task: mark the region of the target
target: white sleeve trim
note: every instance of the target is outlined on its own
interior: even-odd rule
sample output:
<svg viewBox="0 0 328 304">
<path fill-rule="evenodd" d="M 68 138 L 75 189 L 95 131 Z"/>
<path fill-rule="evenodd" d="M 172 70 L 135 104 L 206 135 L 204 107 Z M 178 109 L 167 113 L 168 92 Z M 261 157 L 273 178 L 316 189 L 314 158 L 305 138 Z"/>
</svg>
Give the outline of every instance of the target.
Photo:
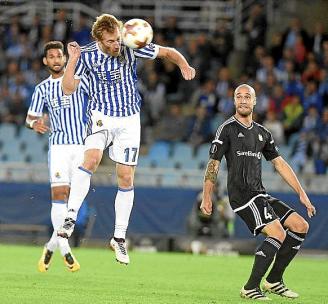
<svg viewBox="0 0 328 304">
<path fill-rule="evenodd" d="M 43 115 L 43 113 L 41 112 L 37 112 L 29 110 L 27 114 L 33 116 L 42 117 Z"/>
</svg>

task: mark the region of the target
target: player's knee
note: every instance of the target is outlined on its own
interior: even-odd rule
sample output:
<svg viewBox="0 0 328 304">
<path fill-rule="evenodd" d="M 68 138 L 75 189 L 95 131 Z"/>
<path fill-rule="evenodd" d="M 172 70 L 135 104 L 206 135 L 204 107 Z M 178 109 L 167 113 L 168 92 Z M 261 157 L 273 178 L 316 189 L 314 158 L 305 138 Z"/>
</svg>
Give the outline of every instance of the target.
<svg viewBox="0 0 328 304">
<path fill-rule="evenodd" d="M 283 228 L 278 230 L 275 233 L 274 237 L 280 241 L 281 243 L 285 240 L 286 236 L 286 232 Z"/>
<path fill-rule="evenodd" d="M 68 187 L 66 188 L 57 187 L 53 188 L 52 189 L 51 194 L 52 200 L 59 200 L 66 201 L 68 200 L 69 192 Z M 55 189 L 57 188 L 61 188 L 59 189 Z"/>
<path fill-rule="evenodd" d="M 88 159 L 83 162 L 83 168 L 87 169 L 88 171 L 95 172 L 99 164 L 99 161 L 97 157 L 89 157 Z"/>
<path fill-rule="evenodd" d="M 133 177 L 131 173 L 129 172 L 121 172 L 123 173 L 118 173 L 118 183 L 119 187 L 128 188 L 132 186 L 133 186 Z"/>
<path fill-rule="evenodd" d="M 295 232 L 303 233 L 307 233 L 309 229 L 309 225 L 307 221 L 304 218 L 300 217 L 296 222 L 295 220 L 292 224 L 292 227 L 290 227 L 291 230 Z"/>
</svg>

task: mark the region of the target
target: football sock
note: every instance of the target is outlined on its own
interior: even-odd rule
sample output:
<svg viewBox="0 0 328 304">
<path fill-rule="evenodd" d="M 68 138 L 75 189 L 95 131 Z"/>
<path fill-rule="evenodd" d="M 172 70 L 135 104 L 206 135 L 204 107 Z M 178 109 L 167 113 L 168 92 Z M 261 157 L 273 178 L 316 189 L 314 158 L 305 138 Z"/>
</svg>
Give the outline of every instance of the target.
<svg viewBox="0 0 328 304">
<path fill-rule="evenodd" d="M 59 247 L 57 235 L 57 230 L 62 224 L 66 215 L 67 211 L 67 206 L 65 201 L 61 200 L 52 200 L 51 213 L 51 219 L 54 231 L 51 238 L 50 239 L 46 245 L 47 249 L 53 252 Z"/>
<path fill-rule="evenodd" d="M 270 283 L 274 283 L 282 281 L 282 277 L 285 270 L 289 264 L 299 251 L 301 245 L 304 240 L 306 233 L 300 233 L 291 231 L 287 231 L 285 239 L 280 249 L 277 253 L 273 266 L 267 277 L 267 281 Z"/>
<path fill-rule="evenodd" d="M 263 242 L 257 249 L 255 253 L 255 258 L 251 274 L 249 279 L 247 283 L 245 284 L 244 289 L 249 290 L 259 287 L 262 278 L 266 272 L 273 260 L 275 255 L 281 246 L 281 242 L 273 237 L 267 237 Z"/>
<path fill-rule="evenodd" d="M 92 172 L 80 166 L 74 173 L 72 177 L 70 194 L 69 196 L 68 205 L 67 209 L 68 209 L 67 217 L 71 218 L 74 220 L 76 220 L 78 212 L 84 200 L 88 193 L 90 186 L 90 182 L 92 174 Z"/>
<path fill-rule="evenodd" d="M 132 187 L 127 189 L 118 188 L 118 189 L 115 201 L 115 223 L 114 238 L 119 239 L 125 239 L 127 229 L 131 212 L 133 206 L 134 194 L 134 188 Z"/>
</svg>

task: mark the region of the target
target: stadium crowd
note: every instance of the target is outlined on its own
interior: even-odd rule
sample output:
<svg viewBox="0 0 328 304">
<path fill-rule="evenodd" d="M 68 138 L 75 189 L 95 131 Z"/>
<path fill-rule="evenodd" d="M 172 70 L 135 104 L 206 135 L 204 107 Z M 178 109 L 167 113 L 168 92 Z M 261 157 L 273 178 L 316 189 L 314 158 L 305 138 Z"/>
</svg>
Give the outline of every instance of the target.
<svg viewBox="0 0 328 304">
<path fill-rule="evenodd" d="M 306 163 L 311 162 L 315 174 L 326 174 L 328 163 L 328 36 L 322 24 L 318 22 L 311 29 L 304 29 L 298 18 L 291 18 L 289 27 L 282 33 L 274 32 L 270 43 L 266 43 L 268 30 L 266 24 L 266 18 L 261 6 L 255 4 L 243 30 L 247 40 L 247 49 L 244 53 L 244 64 L 238 67 L 239 76 L 235 79 L 231 75 L 231 56 L 234 46 L 232 32 L 224 21 L 218 23 L 216 31 L 212 33 L 203 33 L 185 34 L 178 27 L 175 18 L 168 18 L 166 30 L 158 30 L 153 20 L 149 20 L 155 29 L 154 42 L 163 45 L 168 45 L 176 48 L 187 57 L 189 62 L 197 71 L 197 78 L 190 82 L 183 81 L 178 68 L 169 62 L 151 61 L 144 62 L 139 65 L 139 87 L 144 101 L 142 113 L 143 145 L 147 146 L 156 140 L 171 142 L 187 142 L 196 148 L 211 139 L 218 125 L 234 113 L 233 94 L 234 88 L 241 83 L 251 83 L 257 92 L 256 121 L 264 124 L 272 133 L 278 144 L 293 145 L 291 158 L 298 164 L 298 171 L 302 172 Z M 0 24 L 0 70 L 0 123 L 12 123 L 23 127 L 32 92 L 35 85 L 47 77 L 47 73 L 42 65 L 42 47 L 48 40 L 59 40 L 65 43 L 74 40 L 83 46 L 91 41 L 90 30 L 84 16 L 79 17 L 78 25 L 67 19 L 66 11 L 57 11 L 55 22 L 51 25 L 43 25 L 38 15 L 31 24 L 21 24 L 19 17 L 13 17 L 9 25 Z"/>
</svg>

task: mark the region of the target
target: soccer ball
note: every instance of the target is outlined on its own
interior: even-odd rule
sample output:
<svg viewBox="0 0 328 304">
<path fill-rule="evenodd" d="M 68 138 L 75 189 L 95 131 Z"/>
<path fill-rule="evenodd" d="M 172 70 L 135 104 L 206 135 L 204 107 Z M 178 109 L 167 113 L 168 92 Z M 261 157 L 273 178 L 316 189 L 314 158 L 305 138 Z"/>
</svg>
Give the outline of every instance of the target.
<svg viewBox="0 0 328 304">
<path fill-rule="evenodd" d="M 139 49 L 145 46 L 151 42 L 153 37 L 153 30 L 150 24 L 146 21 L 142 19 L 138 19 L 136 18 L 128 21 L 123 25 L 122 34 L 122 36 L 123 44 L 133 49 Z"/>
</svg>

